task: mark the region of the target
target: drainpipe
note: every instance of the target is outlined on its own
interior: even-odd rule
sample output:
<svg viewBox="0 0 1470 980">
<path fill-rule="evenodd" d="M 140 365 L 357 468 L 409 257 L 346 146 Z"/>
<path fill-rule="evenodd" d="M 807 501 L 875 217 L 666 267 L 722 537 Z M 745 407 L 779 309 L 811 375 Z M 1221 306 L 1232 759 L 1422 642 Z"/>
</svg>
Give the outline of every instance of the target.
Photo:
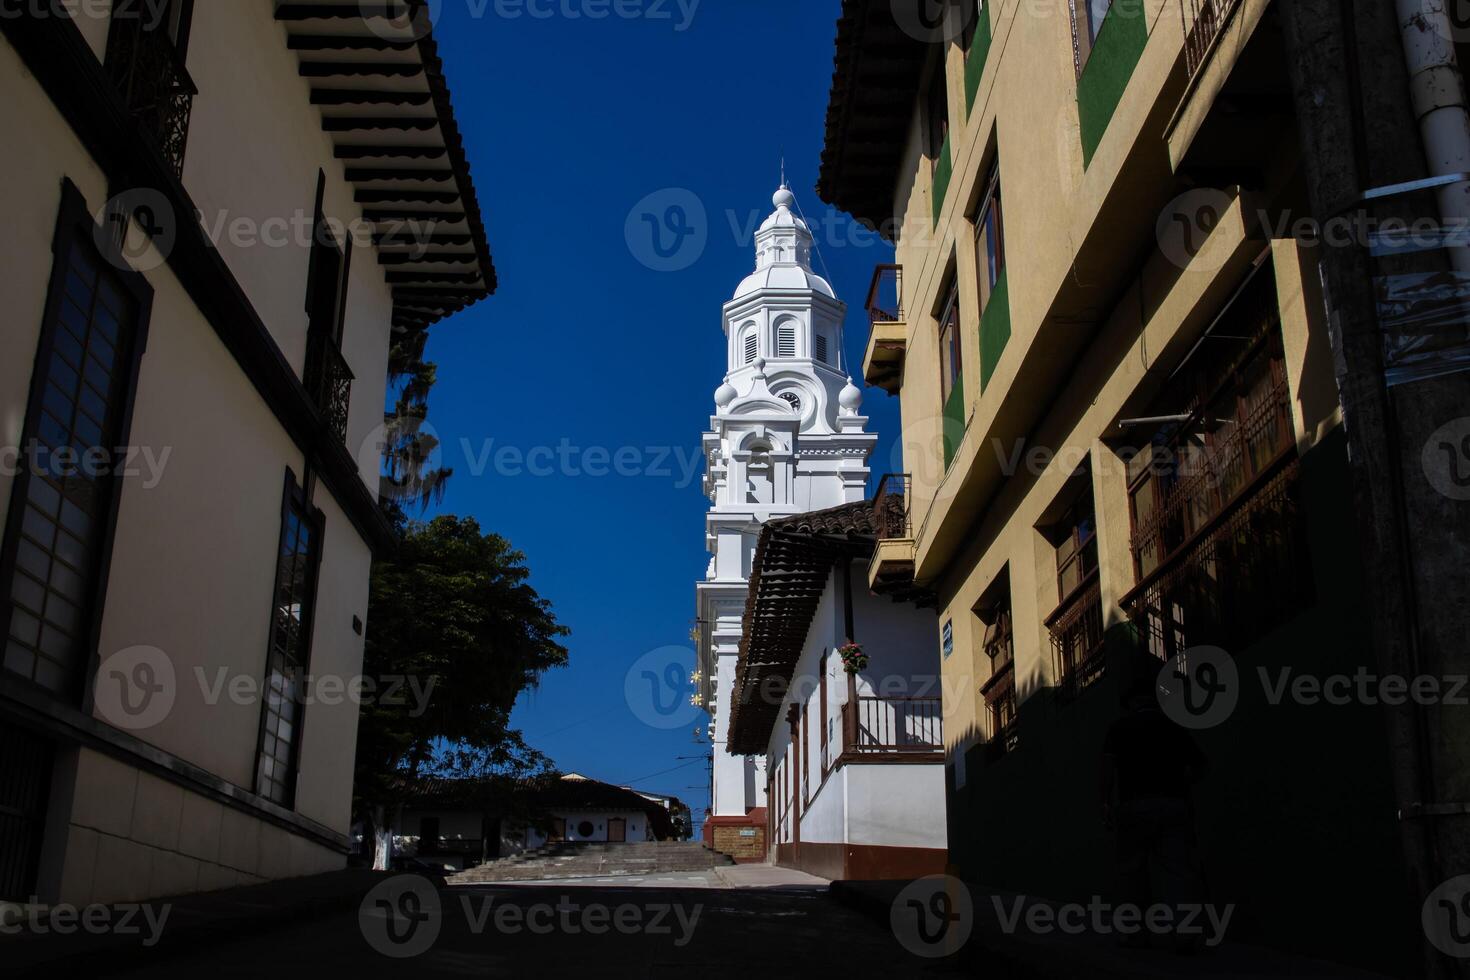
<svg viewBox="0 0 1470 980">
<path fill-rule="evenodd" d="M 1396 0 L 1397 19 L 1408 71 L 1411 103 L 1420 134 L 1429 177 L 1470 172 L 1470 111 L 1467 107 L 1465 87 L 1454 48 L 1454 27 L 1445 8 L 1445 0 Z M 1442 222 L 1447 226 L 1470 227 L 1470 180 L 1450 184 L 1437 192 Z M 1454 269 L 1463 274 L 1470 274 L 1470 250 L 1462 246 L 1450 250 Z"/>
</svg>

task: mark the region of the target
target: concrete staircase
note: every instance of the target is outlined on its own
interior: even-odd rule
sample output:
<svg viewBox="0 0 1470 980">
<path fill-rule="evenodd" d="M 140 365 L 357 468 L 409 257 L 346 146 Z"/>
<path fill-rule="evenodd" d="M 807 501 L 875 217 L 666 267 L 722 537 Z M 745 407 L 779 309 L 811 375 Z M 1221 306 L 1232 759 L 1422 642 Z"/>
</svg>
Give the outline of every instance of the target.
<svg viewBox="0 0 1470 980">
<path fill-rule="evenodd" d="M 707 871 L 716 866 L 734 865 L 734 861 L 726 855 L 713 852 L 697 841 L 677 842 L 657 842 L 607 843 L 582 843 L 558 842 L 449 876 L 448 883 L 462 885 L 501 882 L 605 876 L 609 877 Z"/>
</svg>

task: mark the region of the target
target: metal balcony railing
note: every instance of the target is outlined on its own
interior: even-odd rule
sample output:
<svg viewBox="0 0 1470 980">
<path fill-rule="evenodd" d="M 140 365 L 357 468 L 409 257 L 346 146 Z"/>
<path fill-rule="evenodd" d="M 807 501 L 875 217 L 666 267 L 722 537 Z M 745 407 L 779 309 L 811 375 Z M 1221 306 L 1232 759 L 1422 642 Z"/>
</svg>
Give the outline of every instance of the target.
<svg viewBox="0 0 1470 980">
<path fill-rule="evenodd" d="M 904 318 L 902 299 L 902 266 L 895 264 L 883 264 L 876 266 L 871 282 L 866 304 L 866 308 L 871 323 L 887 323 L 902 322 Z"/>
<path fill-rule="evenodd" d="M 1203 65 L 1216 39 L 1221 33 L 1240 0 L 1180 0 L 1180 9 L 1184 27 L 1186 64 L 1189 77 L 1193 77 Z"/>
<path fill-rule="evenodd" d="M 337 346 L 333 343 L 321 342 L 314 345 L 309 357 L 305 379 L 307 388 L 333 435 L 342 443 L 346 442 L 352 384 L 354 376 Z"/>
<path fill-rule="evenodd" d="M 910 487 L 912 478 L 907 474 L 887 474 L 881 479 L 873 502 L 874 512 L 874 524 L 879 540 L 908 539 L 913 537 Z"/>
<path fill-rule="evenodd" d="M 140 16 L 114 16 L 109 38 L 106 65 L 129 110 L 143 128 L 157 140 L 164 157 L 176 176 L 181 176 L 193 99 L 199 93 L 172 39 L 162 26 Z"/>
<path fill-rule="evenodd" d="M 856 700 L 843 703 L 842 712 L 846 740 L 845 751 L 860 754 L 880 754 L 913 752 L 924 753 L 943 752 L 942 702 L 938 697 L 885 698 L 860 695 Z"/>
</svg>

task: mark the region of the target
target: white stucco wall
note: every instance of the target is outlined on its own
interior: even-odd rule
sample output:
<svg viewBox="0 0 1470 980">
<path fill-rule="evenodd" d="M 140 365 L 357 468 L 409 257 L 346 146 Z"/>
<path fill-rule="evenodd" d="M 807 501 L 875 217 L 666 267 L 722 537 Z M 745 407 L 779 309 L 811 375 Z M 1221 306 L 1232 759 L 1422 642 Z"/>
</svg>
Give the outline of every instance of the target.
<svg viewBox="0 0 1470 980">
<path fill-rule="evenodd" d="M 943 763 L 916 764 L 867 764 L 849 761 L 822 778 L 822 740 L 828 739 L 830 760 L 835 763 L 843 746 L 842 707 L 848 699 L 848 678 L 835 649 L 847 640 L 839 577 L 831 572 L 813 615 L 785 702 L 780 710 L 768 744 L 768 764 L 780 773 L 792 765 L 790 724 L 785 720 L 791 703 L 801 703 L 807 719 L 801 762 L 794 772 L 799 787 L 802 772 L 808 773 L 808 790 L 798 803 L 802 842 L 943 848 L 946 840 Z M 866 588 L 866 561 L 851 562 L 854 633 L 870 658 L 870 667 L 856 678 L 858 696 L 939 697 L 938 654 L 932 642 L 935 628 L 934 613 L 871 595 Z M 826 673 L 827 727 L 821 726 L 823 653 Z M 792 839 L 787 825 L 777 837 L 784 842 Z"/>
</svg>

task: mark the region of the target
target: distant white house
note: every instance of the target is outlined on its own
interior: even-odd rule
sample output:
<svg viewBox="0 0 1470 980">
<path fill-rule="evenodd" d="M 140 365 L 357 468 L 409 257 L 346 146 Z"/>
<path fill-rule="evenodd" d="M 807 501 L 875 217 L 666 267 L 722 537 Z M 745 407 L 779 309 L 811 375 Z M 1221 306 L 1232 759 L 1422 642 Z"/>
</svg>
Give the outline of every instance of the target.
<svg viewBox="0 0 1470 980">
<path fill-rule="evenodd" d="M 687 807 L 676 798 L 648 795 L 572 773 L 541 783 L 525 783 L 500 778 L 423 780 L 414 787 L 394 826 L 394 854 L 397 859 L 419 859 L 441 867 L 458 870 L 558 842 L 634 842 L 675 839 L 679 836 L 672 814 L 682 813 L 687 824 Z"/>
<path fill-rule="evenodd" d="M 881 496 L 879 503 L 864 501 L 766 522 L 756 546 L 731 701 L 730 752 L 762 756 L 768 776 L 767 839 L 772 860 L 832 879 L 910 878 L 944 871 L 947 855 L 945 780 L 937 623 L 931 611 L 871 594 L 867 573 L 883 506 L 894 502 Z M 850 673 L 844 666 L 842 647 L 857 643 L 868 664 Z"/>
</svg>

